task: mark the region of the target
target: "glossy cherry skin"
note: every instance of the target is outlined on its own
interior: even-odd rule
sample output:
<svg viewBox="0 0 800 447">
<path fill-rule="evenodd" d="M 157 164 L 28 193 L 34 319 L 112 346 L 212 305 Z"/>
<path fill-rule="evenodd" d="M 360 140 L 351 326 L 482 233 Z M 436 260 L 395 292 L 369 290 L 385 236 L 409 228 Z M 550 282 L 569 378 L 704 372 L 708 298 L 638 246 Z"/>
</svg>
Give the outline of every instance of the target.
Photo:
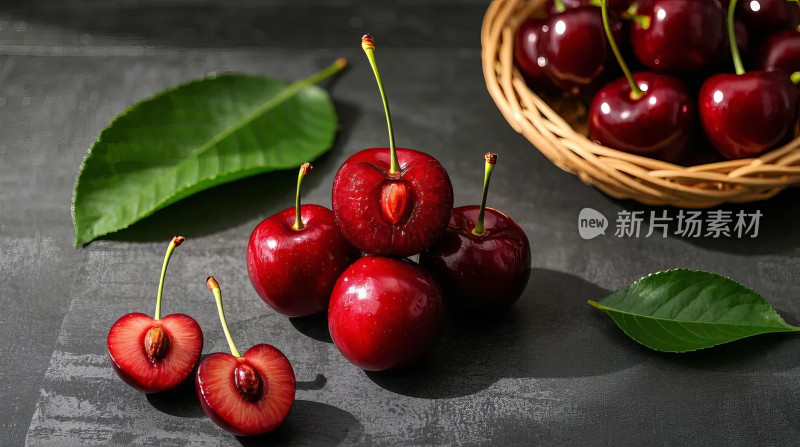
<svg viewBox="0 0 800 447">
<path fill-rule="evenodd" d="M 107 337 L 107 349 L 113 369 L 126 383 L 145 393 L 162 392 L 177 386 L 191 375 L 200 358 L 203 345 L 203 335 L 200 327 L 194 319 L 184 314 L 172 314 L 155 321 L 151 316 L 140 313 L 131 313 L 122 317 L 113 324 Z M 158 358 L 152 359 L 147 356 L 145 345 L 145 339 L 152 328 L 160 328 L 166 336 L 164 351 Z"/>
<path fill-rule="evenodd" d="M 674 162 L 682 155 L 688 143 L 694 121 L 695 113 L 691 94 L 681 81 L 671 76 L 647 72 L 638 72 L 633 74 L 636 82 L 645 92 L 641 98 L 635 100 L 630 97 L 631 90 L 627 79 L 623 77 L 607 85 L 596 94 L 589 109 L 588 117 L 590 138 L 603 145 L 630 153 Z"/>
<path fill-rule="evenodd" d="M 531 18 L 524 21 L 520 26 L 516 35 L 514 54 L 517 65 L 523 75 L 530 86 L 534 88 L 548 89 L 552 84 L 547 76 L 545 68 L 545 58 L 539 54 L 537 45 L 542 28 L 546 21 L 542 19 L 535 19 Z"/>
<path fill-rule="evenodd" d="M 247 268 L 251 282 L 259 296 L 276 311 L 291 317 L 305 316 L 327 310 L 330 294 L 339 275 L 353 262 L 359 258 L 360 252 L 347 242 L 335 224 L 333 212 L 325 207 L 310 204 L 301 206 L 301 218 L 305 227 L 297 231 L 292 228 L 295 221 L 295 207 L 288 208 L 264 220 L 255 228 L 250 237 L 247 250 Z"/>
<path fill-rule="evenodd" d="M 698 101 L 699 113 L 706 136 L 719 153 L 726 158 L 733 159 L 752 157 L 774 147 L 791 136 L 798 113 L 798 98 L 796 88 L 784 71 L 752 71 L 741 75 L 729 74 L 717 74 L 708 79 L 701 88 Z"/>
<path fill-rule="evenodd" d="M 538 52 L 543 57 L 548 76 L 561 89 L 571 94 L 585 94 L 594 91 L 604 80 L 616 65 L 613 54 L 606 37 L 600 8 L 593 6 L 581 6 L 550 17 L 542 29 L 538 43 Z M 609 20 L 613 35 L 620 42 L 622 25 L 615 13 L 609 11 Z"/>
<path fill-rule="evenodd" d="M 397 174 L 390 174 L 390 150 L 385 147 L 361 150 L 344 162 L 335 176 L 332 194 L 333 211 L 338 228 L 350 243 L 367 254 L 406 256 L 418 253 L 432 244 L 445 229 L 453 204 L 453 190 L 447 172 L 434 157 L 417 150 L 397 148 L 397 156 L 400 169 Z"/>
<path fill-rule="evenodd" d="M 800 5 L 793 1 L 781 0 L 742 0 L 737 3 L 735 15 L 746 24 L 749 31 L 754 37 L 768 35 L 783 30 L 794 30 L 800 23 Z M 723 3 L 728 4 L 728 0 Z"/>
<path fill-rule="evenodd" d="M 329 312 L 329 328 L 333 341 L 345 357 L 351 362 L 365 370 L 380 371 L 410 364 L 422 358 L 432 349 L 442 330 L 445 312 L 441 288 L 430 274 L 410 261 L 378 256 L 368 256 L 362 258 L 347 269 L 338 280 L 331 297 Z"/>
<path fill-rule="evenodd" d="M 489 207 L 485 208 L 484 225 L 486 235 L 479 236 L 472 234 L 480 209 L 479 205 L 455 208 L 446 231 L 436 243 L 420 255 L 420 265 L 434 276 L 442 287 L 449 307 L 480 313 L 497 313 L 507 309 L 520 298 L 528 283 L 531 271 L 531 251 L 528 239 L 523 230 L 507 215 Z"/>
<path fill-rule="evenodd" d="M 631 41 L 634 53 L 641 63 L 656 72 L 677 74 L 697 71 L 717 61 L 726 46 L 726 28 L 724 11 L 717 3 L 707 0 L 643 0 L 639 5 L 637 14 L 650 17 L 650 26 L 644 29 L 639 22 L 634 22 L 631 27 Z"/>
<path fill-rule="evenodd" d="M 789 74 L 800 71 L 800 32 L 794 31 L 784 31 L 770 36 L 759 48 L 756 58 L 755 65 L 757 69 L 766 70 L 780 69 Z"/>
<path fill-rule="evenodd" d="M 266 344 L 260 344 L 249 348 L 241 358 L 227 353 L 212 353 L 201 362 L 196 375 L 195 386 L 198 398 L 206 415 L 222 428 L 236 435 L 251 436 L 267 433 L 278 427 L 287 416 L 295 400 L 296 382 L 294 372 L 290 363 L 283 353 L 273 346 Z M 261 383 L 258 391 L 249 396 L 243 393 L 237 384 L 239 369 L 242 365 L 257 375 Z"/>
</svg>

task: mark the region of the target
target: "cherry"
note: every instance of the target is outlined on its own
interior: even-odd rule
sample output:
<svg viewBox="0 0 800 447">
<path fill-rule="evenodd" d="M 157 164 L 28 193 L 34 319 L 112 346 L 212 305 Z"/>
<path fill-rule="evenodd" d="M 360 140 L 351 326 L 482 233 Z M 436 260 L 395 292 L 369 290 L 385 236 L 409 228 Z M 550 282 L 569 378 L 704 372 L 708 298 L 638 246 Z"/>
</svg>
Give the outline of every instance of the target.
<svg viewBox="0 0 800 447">
<path fill-rule="evenodd" d="M 764 70 L 770 70 L 779 69 L 784 71 L 789 74 L 800 72 L 800 31 L 796 30 L 790 30 L 777 33 L 769 37 L 759 48 L 756 58 L 755 65 L 757 69 Z"/>
<path fill-rule="evenodd" d="M 636 14 L 646 20 L 637 20 L 632 24 L 630 38 L 635 55 L 646 66 L 653 71 L 673 74 L 694 72 L 704 68 L 718 60 L 726 45 L 725 34 L 725 19 L 723 10 L 719 5 L 709 0 L 644 0 L 639 4 Z"/>
<path fill-rule="evenodd" d="M 519 299 L 529 280 L 531 269 L 531 252 L 529 242 L 524 232 L 509 216 L 495 209 L 486 207 L 489 181 L 497 158 L 496 154 L 486 153 L 483 194 L 480 206 L 465 206 L 454 209 L 447 230 L 437 242 L 420 255 L 420 265 L 432 274 L 441 284 L 449 305 L 469 311 L 495 313 L 506 309 Z"/>
<path fill-rule="evenodd" d="M 545 59 L 541 62 L 546 66 L 547 73 L 556 85 L 568 93 L 576 95 L 592 92 L 599 86 L 608 74 L 613 57 L 603 27 L 603 22 L 600 9 L 594 6 L 579 6 L 550 17 L 542 28 L 537 47 L 539 54 Z M 617 38 L 621 36 L 622 23 L 612 13 L 611 28 Z"/>
<path fill-rule="evenodd" d="M 328 321 L 332 339 L 344 356 L 351 362 L 365 370 L 380 371 L 409 364 L 420 359 L 431 350 L 441 331 L 444 319 L 444 304 L 440 288 L 431 275 L 410 261 L 376 256 L 365 256 L 348 268 L 337 281 L 331 297 Z"/>
<path fill-rule="evenodd" d="M 747 26 L 749 31 L 755 35 L 767 35 L 778 31 L 795 29 L 800 23 L 800 7 L 795 0 L 747 0 L 738 5 L 736 12 Z"/>
<path fill-rule="evenodd" d="M 212 276 L 207 279 L 207 285 L 214 294 L 223 330 L 232 354 L 219 352 L 211 354 L 200 363 L 195 382 L 197 395 L 205 412 L 217 425 L 236 435 L 252 436 L 267 433 L 278 427 L 287 416 L 295 399 L 296 382 L 292 366 L 284 354 L 276 348 L 267 344 L 259 344 L 252 347 L 242 355 L 237 350 L 228 328 L 224 313 L 219 284 Z"/>
<path fill-rule="evenodd" d="M 575 8 L 582 6 L 599 6 L 598 0 L 547 0 L 545 9 L 550 17 L 560 13 L 568 9 Z M 632 0 L 609 0 L 608 9 L 617 13 L 623 13 L 628 9 L 632 2 Z"/>
<path fill-rule="evenodd" d="M 798 107 L 798 95 L 794 85 L 784 71 L 753 71 L 745 73 L 734 37 L 733 19 L 737 0 L 731 0 L 729 7 L 728 25 L 729 37 L 736 74 L 718 74 L 707 79 L 701 88 L 698 101 L 701 121 L 708 139 L 721 155 L 730 159 L 752 157 L 781 143 L 791 135 L 797 117 Z"/>
<path fill-rule="evenodd" d="M 171 314 L 161 319 L 161 306 L 163 286 L 167 267 L 174 248 L 182 243 L 185 239 L 177 235 L 172 240 L 167 250 L 162 267 L 158 291 L 154 319 L 142 313 L 131 313 L 123 316 L 112 325 L 107 338 L 107 348 L 113 369 L 128 384 L 146 393 L 160 392 L 173 388 L 187 379 L 196 366 L 202 352 L 203 338 L 201 329 L 194 319 L 184 314 Z"/>
<path fill-rule="evenodd" d="M 300 205 L 302 179 L 313 167 L 308 163 L 304 163 L 299 171 L 295 207 L 286 209 L 264 220 L 255 228 L 250 237 L 247 250 L 247 264 L 250 280 L 259 296 L 278 312 L 292 317 L 305 316 L 327 310 L 331 291 L 340 274 L 359 257 L 360 252 L 349 244 L 336 226 L 333 211 L 318 205 Z"/>
<path fill-rule="evenodd" d="M 445 229 L 453 204 L 453 192 L 448 173 L 433 156 L 411 149 L 396 149 L 388 102 L 374 56 L 374 41 L 370 35 L 362 37 L 362 45 L 376 77 L 386 115 L 390 146 L 389 150 L 382 148 L 365 149 L 348 158 L 340 167 L 334 179 L 332 197 L 333 211 L 337 225 L 349 242 L 362 251 L 369 254 L 406 256 L 418 253 L 432 244 Z"/>
<path fill-rule="evenodd" d="M 534 88 L 539 88 L 547 91 L 552 85 L 546 73 L 545 65 L 545 59 L 538 51 L 537 43 L 543 27 L 547 20 L 531 18 L 523 21 L 517 32 L 515 46 L 515 59 L 518 67 L 528 83 Z"/>
<path fill-rule="evenodd" d="M 694 116 L 693 101 L 687 88 L 677 79 L 670 76 L 649 72 L 631 73 L 624 61 L 609 30 L 608 33 L 611 46 L 625 76 L 605 86 L 595 96 L 588 111 L 589 133 L 591 138 L 601 144 L 631 153 L 675 162 L 683 153 L 688 143 Z M 607 19 L 605 3 L 602 9 L 603 19 Z"/>
</svg>

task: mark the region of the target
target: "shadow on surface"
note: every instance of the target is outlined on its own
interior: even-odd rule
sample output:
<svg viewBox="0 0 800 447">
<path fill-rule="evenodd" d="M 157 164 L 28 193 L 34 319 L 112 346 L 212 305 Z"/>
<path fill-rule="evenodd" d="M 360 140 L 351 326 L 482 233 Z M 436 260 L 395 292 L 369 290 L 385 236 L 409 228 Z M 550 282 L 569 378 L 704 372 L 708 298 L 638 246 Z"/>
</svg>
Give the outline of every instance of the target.
<svg viewBox="0 0 800 447">
<path fill-rule="evenodd" d="M 259 218 L 265 218 L 279 211 L 294 206 L 297 177 L 296 169 L 268 172 L 204 190 L 160 210 L 127 228 L 98 238 L 102 240 L 149 242 L 168 240 L 177 233 L 190 237 L 204 236 L 225 230 Z M 338 168 L 336 154 L 349 138 L 350 132 L 354 127 L 360 113 L 359 109 L 352 104 L 336 102 L 335 105 L 341 125 L 332 149 L 313 161 L 314 167 L 321 174 L 308 176 L 304 181 L 304 189 L 309 190 L 318 186 L 324 181 L 330 182 L 330 178 L 322 173 L 335 173 Z"/>
<path fill-rule="evenodd" d="M 249 437 L 236 437 L 242 446 L 304 445 L 314 446 L 325 445 L 335 445 L 358 442 L 363 436 L 363 428 L 356 418 L 348 412 L 327 404 L 303 400 L 296 400 L 286 420 L 274 431 L 261 436 Z"/>
<path fill-rule="evenodd" d="M 292 317 L 288 319 L 295 329 L 304 335 L 318 341 L 329 343 L 333 343 L 328 326 L 327 313 L 322 313 L 303 317 Z"/>
<path fill-rule="evenodd" d="M 309 390 L 321 390 L 327 383 L 327 378 L 322 374 L 317 374 L 313 381 L 296 381 L 296 389 L 308 391 Z"/>
<path fill-rule="evenodd" d="M 187 379 L 175 388 L 159 393 L 147 394 L 146 397 L 148 401 L 155 409 L 169 415 L 187 418 L 197 418 L 206 417 L 196 393 L 195 384 L 195 373 L 193 372 Z"/>
<path fill-rule="evenodd" d="M 591 308 L 586 299 L 601 299 L 608 295 L 608 291 L 573 275 L 544 269 L 533 269 L 530 284 L 522 298 L 508 314 L 498 320 L 489 322 L 471 321 L 450 321 L 440 342 L 427 361 L 417 367 L 379 373 L 367 372 L 368 377 L 381 387 L 403 395 L 427 398 L 445 398 L 469 395 L 487 388 L 502 378 L 557 377 L 593 376 L 629 368 L 646 360 L 644 353 L 601 312 Z"/>
</svg>

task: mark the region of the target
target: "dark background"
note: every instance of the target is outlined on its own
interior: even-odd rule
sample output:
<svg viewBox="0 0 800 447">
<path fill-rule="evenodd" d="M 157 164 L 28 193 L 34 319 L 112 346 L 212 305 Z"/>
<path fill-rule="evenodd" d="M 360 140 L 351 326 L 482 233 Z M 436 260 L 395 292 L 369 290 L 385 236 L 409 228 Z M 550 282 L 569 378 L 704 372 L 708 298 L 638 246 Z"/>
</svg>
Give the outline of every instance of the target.
<svg viewBox="0 0 800 447">
<path fill-rule="evenodd" d="M 388 2 L 303 0 L 266 1 L 168 0 L 0 1 L 0 401 L 0 445 L 146 444 L 151 445 L 285 444 L 306 445 L 551 444 L 632 445 L 783 445 L 800 443 L 800 336 L 765 335 L 697 353 L 674 355 L 650 351 L 627 338 L 605 315 L 585 304 L 656 270 L 678 267 L 706 269 L 731 277 L 765 295 L 791 324 L 800 324 L 800 189 L 788 191 L 767 202 L 724 207 L 729 210 L 762 211 L 761 232 L 757 239 L 615 238 L 609 234 L 587 242 L 578 236 L 577 215 L 583 207 L 593 207 L 613 219 L 620 210 L 652 210 L 636 203 L 610 199 L 553 166 L 504 121 L 485 89 L 480 66 L 479 31 L 486 1 L 430 0 Z M 258 176 L 202 192 L 116 234 L 82 248 L 73 248 L 70 204 L 73 182 L 86 150 L 109 121 L 132 103 L 165 88 L 216 71 L 234 70 L 292 80 L 307 76 L 344 55 L 352 66 L 328 87 L 341 119 L 342 130 L 332 151 L 315 162 L 315 171 L 307 181 L 305 202 L 330 205 L 331 181 L 340 162 L 359 149 L 386 145 L 385 123 L 374 81 L 358 42 L 364 32 L 374 33 L 400 146 L 422 149 L 439 158 L 452 176 L 457 206 L 479 201 L 484 151 L 500 153 L 488 202 L 511 215 L 527 232 L 533 248 L 533 276 L 525 295 L 509 316 L 492 323 L 450 321 L 443 339 L 428 362 L 412 370 L 372 374 L 348 364 L 329 341 L 324 319 L 288 319 L 276 314 L 255 296 L 246 274 L 244 256 L 248 235 L 259 220 L 292 205 L 295 171 Z M 241 349 L 265 341 L 283 350 L 292 361 L 299 381 L 296 404 L 283 427 L 261 439 L 239 439 L 224 433 L 203 416 L 190 387 L 157 397 L 138 394 L 115 377 L 104 354 L 107 330 L 119 316 L 132 311 L 152 312 L 159 268 L 166 244 L 174 233 L 189 238 L 174 257 L 166 284 L 164 313 L 191 313 L 205 330 L 205 353 L 227 349 L 204 278 L 213 273 L 223 285 L 231 330 Z"/>
</svg>

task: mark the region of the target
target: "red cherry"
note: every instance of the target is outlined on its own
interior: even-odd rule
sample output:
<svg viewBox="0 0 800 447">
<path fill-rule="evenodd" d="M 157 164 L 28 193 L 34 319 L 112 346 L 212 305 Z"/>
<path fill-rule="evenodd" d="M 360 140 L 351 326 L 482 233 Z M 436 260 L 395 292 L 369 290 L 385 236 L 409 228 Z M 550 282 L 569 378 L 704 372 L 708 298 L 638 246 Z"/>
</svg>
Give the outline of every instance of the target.
<svg viewBox="0 0 800 447">
<path fill-rule="evenodd" d="M 288 415 L 295 398 L 296 381 L 291 365 L 283 353 L 273 346 L 266 344 L 258 344 L 247 350 L 243 356 L 238 353 L 229 332 L 223 310 L 219 285 L 213 277 L 209 277 L 206 284 L 214 292 L 222 325 L 232 353 L 212 353 L 201 362 L 198 368 L 195 384 L 198 397 L 205 412 L 217 425 L 236 435 L 252 436 L 267 433 L 278 427 Z"/>
<path fill-rule="evenodd" d="M 497 155 L 490 153 L 486 155 L 486 168 L 483 199 L 480 206 L 465 206 L 454 209 L 447 230 L 436 243 L 420 255 L 420 265 L 431 273 L 441 284 L 450 305 L 470 311 L 494 313 L 507 309 L 520 298 L 529 280 L 531 269 L 531 251 L 527 237 L 522 229 L 506 214 L 485 206 L 489 181 Z"/>
<path fill-rule="evenodd" d="M 517 31 L 515 45 L 515 58 L 517 65 L 528 83 L 534 88 L 548 89 L 552 84 L 547 76 L 545 66 L 546 59 L 539 53 L 537 45 L 542 30 L 542 26 L 547 22 L 543 19 L 535 19 L 531 18 L 526 20 L 522 23 Z"/>
<path fill-rule="evenodd" d="M 646 17 L 645 23 L 639 20 L 633 21 L 630 38 L 634 52 L 639 60 L 650 69 L 662 73 L 690 73 L 704 68 L 718 60 L 726 45 L 725 30 L 725 14 L 718 4 L 708 0 L 644 0 L 638 5 L 637 16 Z"/>
<path fill-rule="evenodd" d="M 747 26 L 749 31 L 755 36 L 762 35 L 767 35 L 778 31 L 795 29 L 800 23 L 800 6 L 796 1 L 778 0 L 748 0 L 740 3 L 737 7 L 736 13 L 744 22 Z"/>
<path fill-rule="evenodd" d="M 262 221 L 254 230 L 250 237 L 247 250 L 247 264 L 250 280 L 259 296 L 278 312 L 293 317 L 309 315 L 327 310 L 331 291 L 340 274 L 360 256 L 359 251 L 350 245 L 337 228 L 332 211 L 319 205 L 300 205 L 301 180 L 311 169 L 311 164 L 305 163 L 300 170 L 297 187 L 296 206 L 282 211 Z"/>
<path fill-rule="evenodd" d="M 196 366 L 202 352 L 203 340 L 202 330 L 194 319 L 184 314 L 174 314 L 161 318 L 161 300 L 166 269 L 173 250 L 185 240 L 182 236 L 176 236 L 171 242 L 165 256 L 158 291 L 155 318 L 141 313 L 131 313 L 122 317 L 112 325 L 107 338 L 107 347 L 112 367 L 125 382 L 145 393 L 161 392 L 173 388 L 187 379 Z"/>
<path fill-rule="evenodd" d="M 589 109 L 589 134 L 592 139 L 603 145 L 631 153 L 673 162 L 678 160 L 685 151 L 693 125 L 695 115 L 692 97 L 687 88 L 677 78 L 649 72 L 633 73 L 634 82 L 642 91 L 641 96 L 633 95 L 629 81 L 624 77 L 607 85 L 596 94 Z"/>
<path fill-rule="evenodd" d="M 780 71 L 754 71 L 745 73 L 734 37 L 734 13 L 738 0 L 731 0 L 729 5 L 728 20 L 728 33 L 736 74 L 717 74 L 706 80 L 701 88 L 698 101 L 700 118 L 707 137 L 712 144 L 721 155 L 731 159 L 753 157 L 781 143 L 791 136 L 798 114 L 798 93 L 786 72 Z"/>
<path fill-rule="evenodd" d="M 369 254 L 406 256 L 418 253 L 432 244 L 445 229 L 453 204 L 453 193 L 448 173 L 434 157 L 411 149 L 396 149 L 388 104 L 379 72 L 374 57 L 374 42 L 368 34 L 362 38 L 362 46 L 372 66 L 382 96 L 390 139 L 390 149 L 365 149 L 352 156 L 342 164 L 334 180 L 332 196 L 333 211 L 337 225 L 347 240 L 361 251 Z"/>
<path fill-rule="evenodd" d="M 557 15 L 550 17 L 542 29 L 538 43 L 538 51 L 544 58 L 548 74 L 555 84 L 565 91 L 572 94 L 580 94 L 592 92 L 598 87 L 613 68 L 613 56 L 604 31 L 600 8 L 593 6 L 582 6 L 567 10 Z M 618 40 L 621 35 L 622 25 L 615 14 L 610 15 L 612 31 Z"/>
<path fill-rule="evenodd" d="M 332 339 L 344 356 L 351 362 L 365 370 L 380 371 L 413 363 L 421 358 L 431 350 L 441 331 L 444 319 L 444 304 L 439 286 L 430 274 L 410 261 L 376 256 L 368 256 L 362 258 L 348 268 L 338 280 L 331 297 L 328 322 Z"/>
<path fill-rule="evenodd" d="M 766 70 L 780 69 L 789 74 L 796 72 L 800 72 L 800 31 L 793 30 L 791 31 L 785 31 L 772 35 L 760 46 L 756 58 L 755 65 L 757 69 Z"/>
</svg>

